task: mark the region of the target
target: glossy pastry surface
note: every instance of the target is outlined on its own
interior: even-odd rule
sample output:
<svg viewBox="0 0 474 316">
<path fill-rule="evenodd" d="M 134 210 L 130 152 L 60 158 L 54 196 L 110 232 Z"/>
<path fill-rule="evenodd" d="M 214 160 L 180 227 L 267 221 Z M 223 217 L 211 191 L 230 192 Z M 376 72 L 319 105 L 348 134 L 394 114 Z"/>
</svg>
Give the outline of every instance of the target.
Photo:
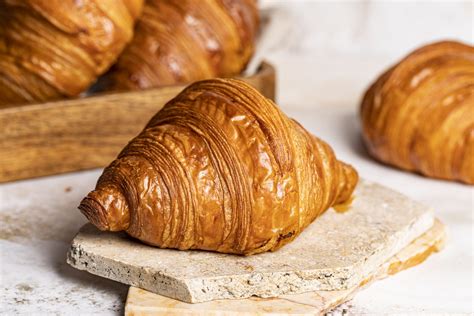
<svg viewBox="0 0 474 316">
<path fill-rule="evenodd" d="M 254 50 L 254 43 L 258 27 L 259 16 L 255 0 L 148 0 L 144 8 L 143 13 L 138 22 L 133 40 L 107 75 L 100 79 L 100 90 L 134 90 L 189 82 L 216 77 L 227 77 L 240 74 L 246 65 Z"/>
<path fill-rule="evenodd" d="M 282 113 L 276 105 L 246 83 L 230 79 L 215 79 L 195 83 L 188 87 L 153 117 L 142 133 L 130 142 L 111 165 L 105 169 L 94 190 L 81 202 L 80 209 L 92 223 L 102 230 L 119 231 L 123 230 L 146 243 L 164 248 L 199 249 L 238 254 L 251 254 L 277 249 L 292 240 L 309 224 L 331 206 L 348 200 L 358 180 L 357 172 L 350 166 L 337 160 L 329 145 L 309 133 L 299 124 Z"/>
<path fill-rule="evenodd" d="M 361 116 L 364 141 L 371 155 L 384 162 L 406 170 L 415 171 L 430 177 L 453 180 L 474 184 L 474 47 L 457 42 L 439 42 L 419 48 L 380 76 L 365 94 L 361 107 Z"/>
<path fill-rule="evenodd" d="M 0 0 L 0 105 L 42 102 L 67 97 L 76 96 L 87 89 L 99 76 L 109 68 L 132 37 L 134 23 L 142 8 L 144 0 Z"/>
</svg>

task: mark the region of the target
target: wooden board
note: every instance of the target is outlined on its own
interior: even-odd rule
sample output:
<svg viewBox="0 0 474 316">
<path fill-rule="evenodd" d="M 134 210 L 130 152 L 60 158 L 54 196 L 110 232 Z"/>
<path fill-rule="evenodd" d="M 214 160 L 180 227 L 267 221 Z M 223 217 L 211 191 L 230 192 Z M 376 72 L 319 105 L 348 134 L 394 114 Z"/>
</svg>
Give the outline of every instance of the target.
<svg viewBox="0 0 474 316">
<path fill-rule="evenodd" d="M 28 105 L 0 108 L 0 182 L 29 178 L 106 166 L 112 161 L 129 140 L 138 134 L 153 115 L 164 106 L 164 104 L 180 92 L 186 85 L 172 86 L 142 91 L 105 94 L 75 99 Z M 254 76 L 241 78 L 257 88 L 262 94 L 271 99 L 275 99 L 275 70 L 272 65 L 264 62 Z"/>
<path fill-rule="evenodd" d="M 418 238 L 384 264 L 367 279 L 358 286 L 346 290 L 336 291 L 321 291 L 292 295 L 285 295 L 278 298 L 265 299 L 259 298 L 254 298 L 238 300 L 220 300 L 194 304 L 186 303 L 156 294 L 134 287 L 130 287 L 125 308 L 125 316 L 189 315 L 256 315 L 283 314 L 290 315 L 295 314 L 314 315 L 323 314 L 352 298 L 355 293 L 375 281 L 389 276 L 421 263 L 433 253 L 438 251 L 443 247 L 446 237 L 445 226 L 437 219 L 434 226 L 424 234 Z"/>
</svg>

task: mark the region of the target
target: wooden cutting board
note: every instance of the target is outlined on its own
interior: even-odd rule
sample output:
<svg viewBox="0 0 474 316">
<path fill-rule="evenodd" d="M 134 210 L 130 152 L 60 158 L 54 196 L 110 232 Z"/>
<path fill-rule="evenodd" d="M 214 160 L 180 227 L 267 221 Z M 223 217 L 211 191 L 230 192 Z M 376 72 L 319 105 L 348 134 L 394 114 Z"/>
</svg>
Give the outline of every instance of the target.
<svg viewBox="0 0 474 316">
<path fill-rule="evenodd" d="M 365 280 L 361 284 L 345 290 L 335 291 L 320 291 L 291 295 L 284 295 L 277 298 L 254 298 L 234 300 L 218 300 L 195 304 L 191 304 L 156 294 L 134 287 L 130 287 L 125 308 L 125 316 L 192 315 L 267 315 L 271 314 L 302 315 L 313 315 L 324 314 L 339 305 L 351 299 L 357 292 L 377 280 L 384 278 L 421 263 L 432 254 L 438 251 L 443 247 L 446 237 L 445 226 L 437 219 L 433 227 L 406 247 L 377 269 Z"/>
</svg>

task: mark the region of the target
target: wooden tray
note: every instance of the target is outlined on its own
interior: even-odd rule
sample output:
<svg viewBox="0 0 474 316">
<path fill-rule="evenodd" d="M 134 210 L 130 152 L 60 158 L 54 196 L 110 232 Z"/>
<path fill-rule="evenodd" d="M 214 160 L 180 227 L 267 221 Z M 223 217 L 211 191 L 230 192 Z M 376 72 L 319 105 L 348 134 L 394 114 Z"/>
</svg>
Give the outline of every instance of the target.
<svg viewBox="0 0 474 316">
<path fill-rule="evenodd" d="M 0 182 L 29 178 L 106 166 L 112 161 L 129 140 L 138 134 L 153 115 L 164 106 L 164 104 L 180 92 L 186 85 L 172 86 L 142 91 L 98 95 L 82 98 L 19 106 L 13 106 L 0 109 Z M 254 76 L 239 78 L 255 86 L 262 94 L 271 99 L 275 99 L 275 68 L 264 61 Z"/>
</svg>

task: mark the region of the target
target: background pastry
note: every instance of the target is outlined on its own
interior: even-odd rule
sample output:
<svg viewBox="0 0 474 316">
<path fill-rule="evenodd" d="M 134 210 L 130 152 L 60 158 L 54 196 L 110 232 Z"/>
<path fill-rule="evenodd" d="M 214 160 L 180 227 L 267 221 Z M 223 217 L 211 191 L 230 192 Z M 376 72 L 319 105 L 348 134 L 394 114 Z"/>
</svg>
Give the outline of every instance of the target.
<svg viewBox="0 0 474 316">
<path fill-rule="evenodd" d="M 244 69 L 254 50 L 254 43 L 259 23 L 258 9 L 255 0 L 202 0 L 198 1 L 182 0 L 151 0 L 146 2 L 142 15 L 137 23 L 134 38 L 108 74 L 100 80 L 97 90 L 131 90 L 183 83 L 215 77 L 225 77 L 237 75 Z"/>
<path fill-rule="evenodd" d="M 413 52 L 378 78 L 365 94 L 361 107 L 361 116 L 364 141 L 371 155 L 384 162 L 406 170 L 419 172 L 430 177 L 461 181 L 474 185 L 474 47 L 462 43 L 445 41 L 425 46 Z"/>
<path fill-rule="evenodd" d="M 84 199 L 79 207 L 89 220 L 101 230 L 120 231 L 125 230 L 128 234 L 149 244 L 164 248 L 199 249 L 247 255 L 277 249 L 292 240 L 309 224 L 331 206 L 349 200 L 358 180 L 357 172 L 350 166 L 337 160 L 330 146 L 310 134 L 299 124 L 285 115 L 271 102 L 246 83 L 231 79 L 216 79 L 193 83 L 153 117 L 141 134 L 129 143 L 110 166 L 105 169 L 94 190 Z"/>
<path fill-rule="evenodd" d="M 132 37 L 134 22 L 140 13 L 143 0 L 84 0 L 80 1 L 70 0 L 0 0 L 0 105 L 47 101 L 65 97 L 76 96 L 85 90 L 104 72 L 108 69 Z"/>
</svg>

